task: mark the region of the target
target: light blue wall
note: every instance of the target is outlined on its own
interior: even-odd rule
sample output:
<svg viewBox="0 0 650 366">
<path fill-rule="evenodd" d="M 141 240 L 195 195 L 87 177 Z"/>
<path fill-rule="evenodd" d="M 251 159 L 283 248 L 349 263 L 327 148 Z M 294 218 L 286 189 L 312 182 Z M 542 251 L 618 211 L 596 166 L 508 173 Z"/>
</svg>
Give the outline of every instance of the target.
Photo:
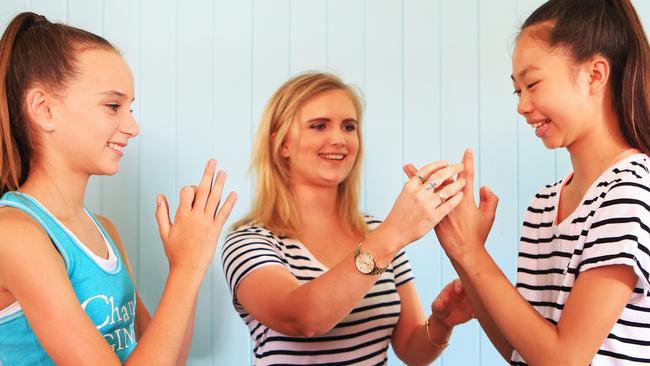
<svg viewBox="0 0 650 366">
<path fill-rule="evenodd" d="M 465 147 L 472 147 L 477 154 L 477 174 L 480 184 L 489 185 L 501 198 L 498 217 L 487 245 L 504 272 L 513 280 L 516 272 L 516 252 L 522 214 L 535 191 L 543 184 L 554 182 L 571 169 L 565 152 L 548 152 L 516 114 L 510 76 L 510 52 L 517 27 L 542 0 L 177 0 L 1 0 L 0 25 L 22 10 L 31 10 L 101 34 L 118 46 L 133 70 L 136 81 L 135 115 L 143 133 L 129 145 L 120 173 L 113 177 L 93 178 L 87 196 L 87 205 L 114 220 L 121 233 L 137 273 L 138 286 L 151 311 L 155 310 L 168 269 L 154 219 L 154 196 L 162 191 L 174 206 L 179 187 L 196 182 L 206 159 L 214 156 L 229 174 L 228 187 L 240 193 L 234 217 L 242 216 L 250 204 L 251 183 L 246 174 L 254 130 L 267 98 L 288 77 L 303 70 L 331 70 L 362 89 L 367 105 L 364 130 L 367 149 L 363 193 L 364 209 L 381 218 L 387 214 L 404 181 L 400 166 L 407 161 L 419 165 L 437 159 L 459 160 Z M 251 348 L 245 327 L 232 308 L 222 272 L 217 263 L 206 278 L 199 297 L 191 365 L 250 365 Z M 407 248 L 418 280 L 417 284 L 426 312 L 441 286 L 456 276 L 432 234 Z M 495 365 L 504 364 L 475 321 L 456 330 L 447 350 L 436 365 Z M 646 23 L 650 18 L 650 3 L 636 0 L 637 9 Z M 399 363 L 391 355 L 391 364 Z"/>
</svg>

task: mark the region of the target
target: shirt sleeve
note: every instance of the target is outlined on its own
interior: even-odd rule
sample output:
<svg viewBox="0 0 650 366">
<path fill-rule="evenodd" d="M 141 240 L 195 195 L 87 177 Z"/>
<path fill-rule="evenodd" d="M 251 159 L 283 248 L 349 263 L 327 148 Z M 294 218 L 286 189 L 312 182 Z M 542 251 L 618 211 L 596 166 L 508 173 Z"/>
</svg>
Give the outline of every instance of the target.
<svg viewBox="0 0 650 366">
<path fill-rule="evenodd" d="M 405 251 L 404 250 L 400 250 L 391 263 L 392 268 L 394 272 L 395 283 L 396 287 L 398 287 L 410 281 L 415 279 L 412 271 L 411 266 Z"/>
<path fill-rule="evenodd" d="M 255 227 L 247 227 L 233 232 L 227 236 L 222 251 L 222 266 L 225 277 L 234 300 L 236 300 L 236 290 L 238 286 L 245 277 L 256 269 L 270 265 L 279 265 L 284 266 L 284 261 L 281 254 L 274 244 L 275 240 L 269 232 L 263 229 Z"/>
<path fill-rule="evenodd" d="M 607 265 L 626 265 L 632 267 L 638 279 L 632 301 L 636 302 L 644 298 L 650 289 L 650 218 L 650 188 L 646 185 L 641 184 L 640 182 L 619 182 L 612 186 L 605 196 L 603 202 L 593 213 L 593 219 L 584 244 L 581 263 L 578 268 L 580 272 Z"/>
</svg>

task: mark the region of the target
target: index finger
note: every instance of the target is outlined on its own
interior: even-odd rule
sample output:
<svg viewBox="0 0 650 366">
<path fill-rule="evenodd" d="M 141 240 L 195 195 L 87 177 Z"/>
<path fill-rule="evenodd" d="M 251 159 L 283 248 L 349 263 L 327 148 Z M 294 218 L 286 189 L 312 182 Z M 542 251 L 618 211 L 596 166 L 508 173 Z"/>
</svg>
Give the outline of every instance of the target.
<svg viewBox="0 0 650 366">
<path fill-rule="evenodd" d="M 464 168 L 461 177 L 466 178 L 466 184 L 464 189 L 464 193 L 474 201 L 474 159 L 472 150 L 468 148 L 465 151 L 463 157 L 463 162 Z"/>
</svg>

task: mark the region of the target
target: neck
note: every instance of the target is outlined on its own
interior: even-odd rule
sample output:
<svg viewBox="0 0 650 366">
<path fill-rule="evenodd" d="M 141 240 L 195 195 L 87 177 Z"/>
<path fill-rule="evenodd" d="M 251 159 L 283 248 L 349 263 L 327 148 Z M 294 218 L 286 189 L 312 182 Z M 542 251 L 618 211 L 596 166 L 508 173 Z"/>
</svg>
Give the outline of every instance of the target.
<svg viewBox="0 0 650 366">
<path fill-rule="evenodd" d="M 602 127 L 591 130 L 589 134 L 577 140 L 569 146 L 567 148 L 570 153 L 572 164 L 574 171 L 572 182 L 582 191 L 586 191 L 593 182 L 610 166 L 614 163 L 620 155 L 631 148 L 623 136 L 619 126 L 618 121 L 615 115 L 611 115 L 601 123 L 594 124 Z"/>
<path fill-rule="evenodd" d="M 53 215 L 62 220 L 73 217 L 79 217 L 84 215 L 84 195 L 88 183 L 89 175 L 75 171 L 65 164 L 53 164 L 47 161 L 36 161 L 31 166 L 29 176 L 19 190 L 32 196 L 45 206 Z"/>
<path fill-rule="evenodd" d="M 337 221 L 339 217 L 337 201 L 337 187 L 319 187 L 303 184 L 295 184 L 290 188 L 295 197 L 299 214 L 300 215 L 303 228 L 307 229 L 315 225 L 323 227 L 325 222 Z"/>
</svg>

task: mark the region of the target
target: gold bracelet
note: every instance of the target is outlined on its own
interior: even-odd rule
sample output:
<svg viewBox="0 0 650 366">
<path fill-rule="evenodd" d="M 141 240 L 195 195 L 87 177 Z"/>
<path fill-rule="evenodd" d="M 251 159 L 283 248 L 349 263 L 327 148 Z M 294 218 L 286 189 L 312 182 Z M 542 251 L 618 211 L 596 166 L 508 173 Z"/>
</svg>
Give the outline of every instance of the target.
<svg viewBox="0 0 650 366">
<path fill-rule="evenodd" d="M 433 346 L 441 350 L 441 351 L 445 349 L 445 348 L 450 344 L 446 341 L 442 343 L 438 343 L 434 341 L 430 333 L 429 326 L 431 315 L 426 321 L 424 325 L 426 330 L 426 332 L 430 341 Z"/>
</svg>

